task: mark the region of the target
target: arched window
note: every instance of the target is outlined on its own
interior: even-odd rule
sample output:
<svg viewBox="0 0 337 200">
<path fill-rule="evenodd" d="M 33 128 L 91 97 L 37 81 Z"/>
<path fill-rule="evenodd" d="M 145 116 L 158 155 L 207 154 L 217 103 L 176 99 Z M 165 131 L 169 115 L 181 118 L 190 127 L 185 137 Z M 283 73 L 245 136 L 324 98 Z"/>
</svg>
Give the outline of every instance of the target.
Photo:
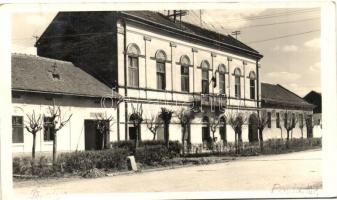
<svg viewBox="0 0 337 200">
<path fill-rule="evenodd" d="M 203 146 L 206 147 L 207 147 L 208 144 L 211 139 L 210 136 L 210 129 L 209 118 L 206 116 L 204 116 L 202 120 L 202 138 Z"/>
<path fill-rule="evenodd" d="M 226 93 L 225 88 L 225 80 L 226 66 L 224 64 L 220 64 L 218 68 L 219 74 L 219 92 L 220 94 L 224 94 Z"/>
<path fill-rule="evenodd" d="M 241 98 L 241 70 L 238 68 L 237 67 L 234 71 L 235 81 L 235 97 L 240 98 Z"/>
<path fill-rule="evenodd" d="M 128 61 L 128 84 L 129 86 L 138 87 L 139 85 L 139 58 L 140 52 L 139 47 L 135 44 L 130 44 L 127 49 Z"/>
<path fill-rule="evenodd" d="M 223 115 L 220 119 L 219 133 L 220 133 L 221 140 L 222 140 L 224 145 L 228 144 L 227 143 L 227 133 L 226 124 L 226 120 L 224 116 Z"/>
<path fill-rule="evenodd" d="M 209 65 L 208 61 L 204 60 L 204 62 L 203 60 L 201 64 L 202 72 L 202 93 L 204 94 L 208 94 L 209 92 Z"/>
<path fill-rule="evenodd" d="M 180 60 L 181 66 L 181 91 L 189 92 L 189 73 L 190 59 L 185 55 L 186 56 L 182 56 Z"/>
<path fill-rule="evenodd" d="M 255 92 L 256 94 L 255 88 L 255 84 L 256 76 L 254 71 L 252 71 L 249 73 L 250 85 L 250 99 L 255 99 Z"/>
<path fill-rule="evenodd" d="M 167 58 L 166 54 L 163 50 L 158 50 L 156 53 L 155 57 L 156 59 L 157 80 L 157 88 L 163 90 L 165 90 L 166 86 L 166 69 L 165 65 Z"/>
</svg>

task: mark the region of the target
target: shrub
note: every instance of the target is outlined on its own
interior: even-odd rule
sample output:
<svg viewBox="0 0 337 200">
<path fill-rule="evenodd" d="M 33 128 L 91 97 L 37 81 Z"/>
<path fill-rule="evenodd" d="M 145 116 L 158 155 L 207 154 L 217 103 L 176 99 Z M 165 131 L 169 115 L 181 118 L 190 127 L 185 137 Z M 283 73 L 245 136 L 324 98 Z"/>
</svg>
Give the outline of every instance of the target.
<svg viewBox="0 0 337 200">
<path fill-rule="evenodd" d="M 127 169 L 127 161 L 126 159 L 130 152 L 126 149 L 106 149 L 108 150 L 92 151 L 81 151 L 70 153 L 64 153 L 59 156 L 57 163 L 59 163 L 66 172 L 75 173 L 79 171 L 87 171 L 95 168 L 99 169 L 112 170 L 122 170 Z"/>
<path fill-rule="evenodd" d="M 157 164 L 159 164 L 170 157 L 170 155 L 169 151 L 165 146 L 161 145 L 158 145 L 154 146 L 146 146 L 138 148 L 135 155 L 136 161 L 146 165 L 153 166 Z"/>
<path fill-rule="evenodd" d="M 122 141 L 110 142 L 110 147 L 114 149 L 119 149 L 121 148 L 126 149 L 130 151 L 132 151 L 133 150 L 135 146 L 134 141 L 128 140 L 126 141 Z"/>
</svg>

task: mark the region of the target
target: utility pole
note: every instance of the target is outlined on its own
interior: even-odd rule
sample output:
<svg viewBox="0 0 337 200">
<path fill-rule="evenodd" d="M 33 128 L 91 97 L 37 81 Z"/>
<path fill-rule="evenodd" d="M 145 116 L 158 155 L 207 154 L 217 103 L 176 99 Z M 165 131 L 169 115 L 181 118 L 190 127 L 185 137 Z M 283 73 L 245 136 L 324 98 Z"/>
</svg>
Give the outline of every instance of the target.
<svg viewBox="0 0 337 200">
<path fill-rule="evenodd" d="M 242 33 L 239 31 L 234 31 L 230 34 L 235 35 L 236 40 L 237 38 L 237 36 Z"/>
</svg>

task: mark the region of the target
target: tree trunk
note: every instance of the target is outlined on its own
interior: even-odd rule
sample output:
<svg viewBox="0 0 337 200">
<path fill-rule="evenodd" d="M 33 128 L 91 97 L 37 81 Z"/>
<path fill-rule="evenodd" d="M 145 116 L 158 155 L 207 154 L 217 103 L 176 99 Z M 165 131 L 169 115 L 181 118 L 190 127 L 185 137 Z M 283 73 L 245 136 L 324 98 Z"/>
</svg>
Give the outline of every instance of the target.
<svg viewBox="0 0 337 200">
<path fill-rule="evenodd" d="M 186 132 L 185 129 L 186 131 L 186 129 L 184 125 L 182 127 L 182 145 L 183 147 L 182 152 L 184 156 L 185 154 L 185 140 L 186 134 L 185 136 Z"/>
<path fill-rule="evenodd" d="M 36 133 L 33 133 L 33 140 L 32 153 L 32 159 L 35 160 L 35 153 L 36 139 Z"/>
<path fill-rule="evenodd" d="M 290 130 L 287 130 L 287 141 L 289 141 L 290 134 Z"/>
<path fill-rule="evenodd" d="M 138 143 L 139 135 L 139 127 L 137 124 L 136 128 L 136 132 L 135 143 L 135 148 L 137 148 L 139 144 L 138 145 L 139 141 Z"/>
<path fill-rule="evenodd" d="M 169 136 L 168 125 L 166 122 L 164 125 L 164 129 L 165 143 L 166 146 L 169 147 Z"/>
<path fill-rule="evenodd" d="M 55 131 L 54 131 L 53 135 L 54 133 L 53 147 L 53 164 L 56 164 L 56 155 L 57 141 L 57 135 Z"/>
<path fill-rule="evenodd" d="M 102 133 L 102 145 L 101 149 L 104 150 L 105 144 L 105 133 Z"/>
<path fill-rule="evenodd" d="M 301 128 L 301 137 L 303 140 L 303 128 Z"/>
<path fill-rule="evenodd" d="M 153 132 L 153 142 L 155 140 L 156 134 L 157 133 Z"/>
<path fill-rule="evenodd" d="M 261 152 L 263 151 L 263 132 L 260 128 L 259 133 L 260 148 Z"/>
</svg>

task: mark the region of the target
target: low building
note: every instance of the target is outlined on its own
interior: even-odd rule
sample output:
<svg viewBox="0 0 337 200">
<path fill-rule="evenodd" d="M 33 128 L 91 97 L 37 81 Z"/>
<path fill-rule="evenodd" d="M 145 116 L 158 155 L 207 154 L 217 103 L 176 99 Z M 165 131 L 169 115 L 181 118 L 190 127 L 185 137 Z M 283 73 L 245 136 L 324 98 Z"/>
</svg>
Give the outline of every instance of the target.
<svg viewBox="0 0 337 200">
<path fill-rule="evenodd" d="M 319 93 L 315 91 L 312 91 L 303 97 L 303 99 L 312 104 L 316 106 L 315 107 L 313 111 L 313 116 L 314 132 L 314 136 L 317 137 L 321 137 L 322 123 L 322 100 L 321 93 Z"/>
<path fill-rule="evenodd" d="M 69 62 L 21 54 L 12 54 L 12 102 L 13 106 L 12 117 L 13 132 L 12 136 L 14 153 L 30 152 L 32 150 L 33 136 L 25 128 L 29 120 L 29 116 L 35 113 L 36 117 L 41 116 L 41 121 L 44 127 L 36 136 L 36 152 L 52 151 L 53 136 L 50 130 L 45 126 L 50 116 L 49 110 L 54 104 L 60 106 L 61 112 L 64 117 L 72 115 L 68 124 L 61 129 L 57 134 L 57 149 L 60 151 L 68 151 L 100 148 L 95 130 L 95 122 L 100 114 L 116 117 L 115 108 L 111 108 L 111 100 L 117 96 L 110 88 L 79 68 Z M 102 97 L 106 97 L 106 104 L 107 108 L 101 107 Z M 116 125 L 111 126 L 114 130 Z"/>
<path fill-rule="evenodd" d="M 262 101 L 261 106 L 262 110 L 265 110 L 268 114 L 269 122 L 267 128 L 264 133 L 265 138 L 287 138 L 287 133 L 285 129 L 286 125 L 285 124 L 286 118 L 292 118 L 294 127 L 291 131 L 290 138 L 313 138 L 313 126 L 312 121 L 313 109 L 315 106 L 307 102 L 297 95 L 280 85 L 276 84 L 261 83 L 261 99 Z"/>
</svg>

